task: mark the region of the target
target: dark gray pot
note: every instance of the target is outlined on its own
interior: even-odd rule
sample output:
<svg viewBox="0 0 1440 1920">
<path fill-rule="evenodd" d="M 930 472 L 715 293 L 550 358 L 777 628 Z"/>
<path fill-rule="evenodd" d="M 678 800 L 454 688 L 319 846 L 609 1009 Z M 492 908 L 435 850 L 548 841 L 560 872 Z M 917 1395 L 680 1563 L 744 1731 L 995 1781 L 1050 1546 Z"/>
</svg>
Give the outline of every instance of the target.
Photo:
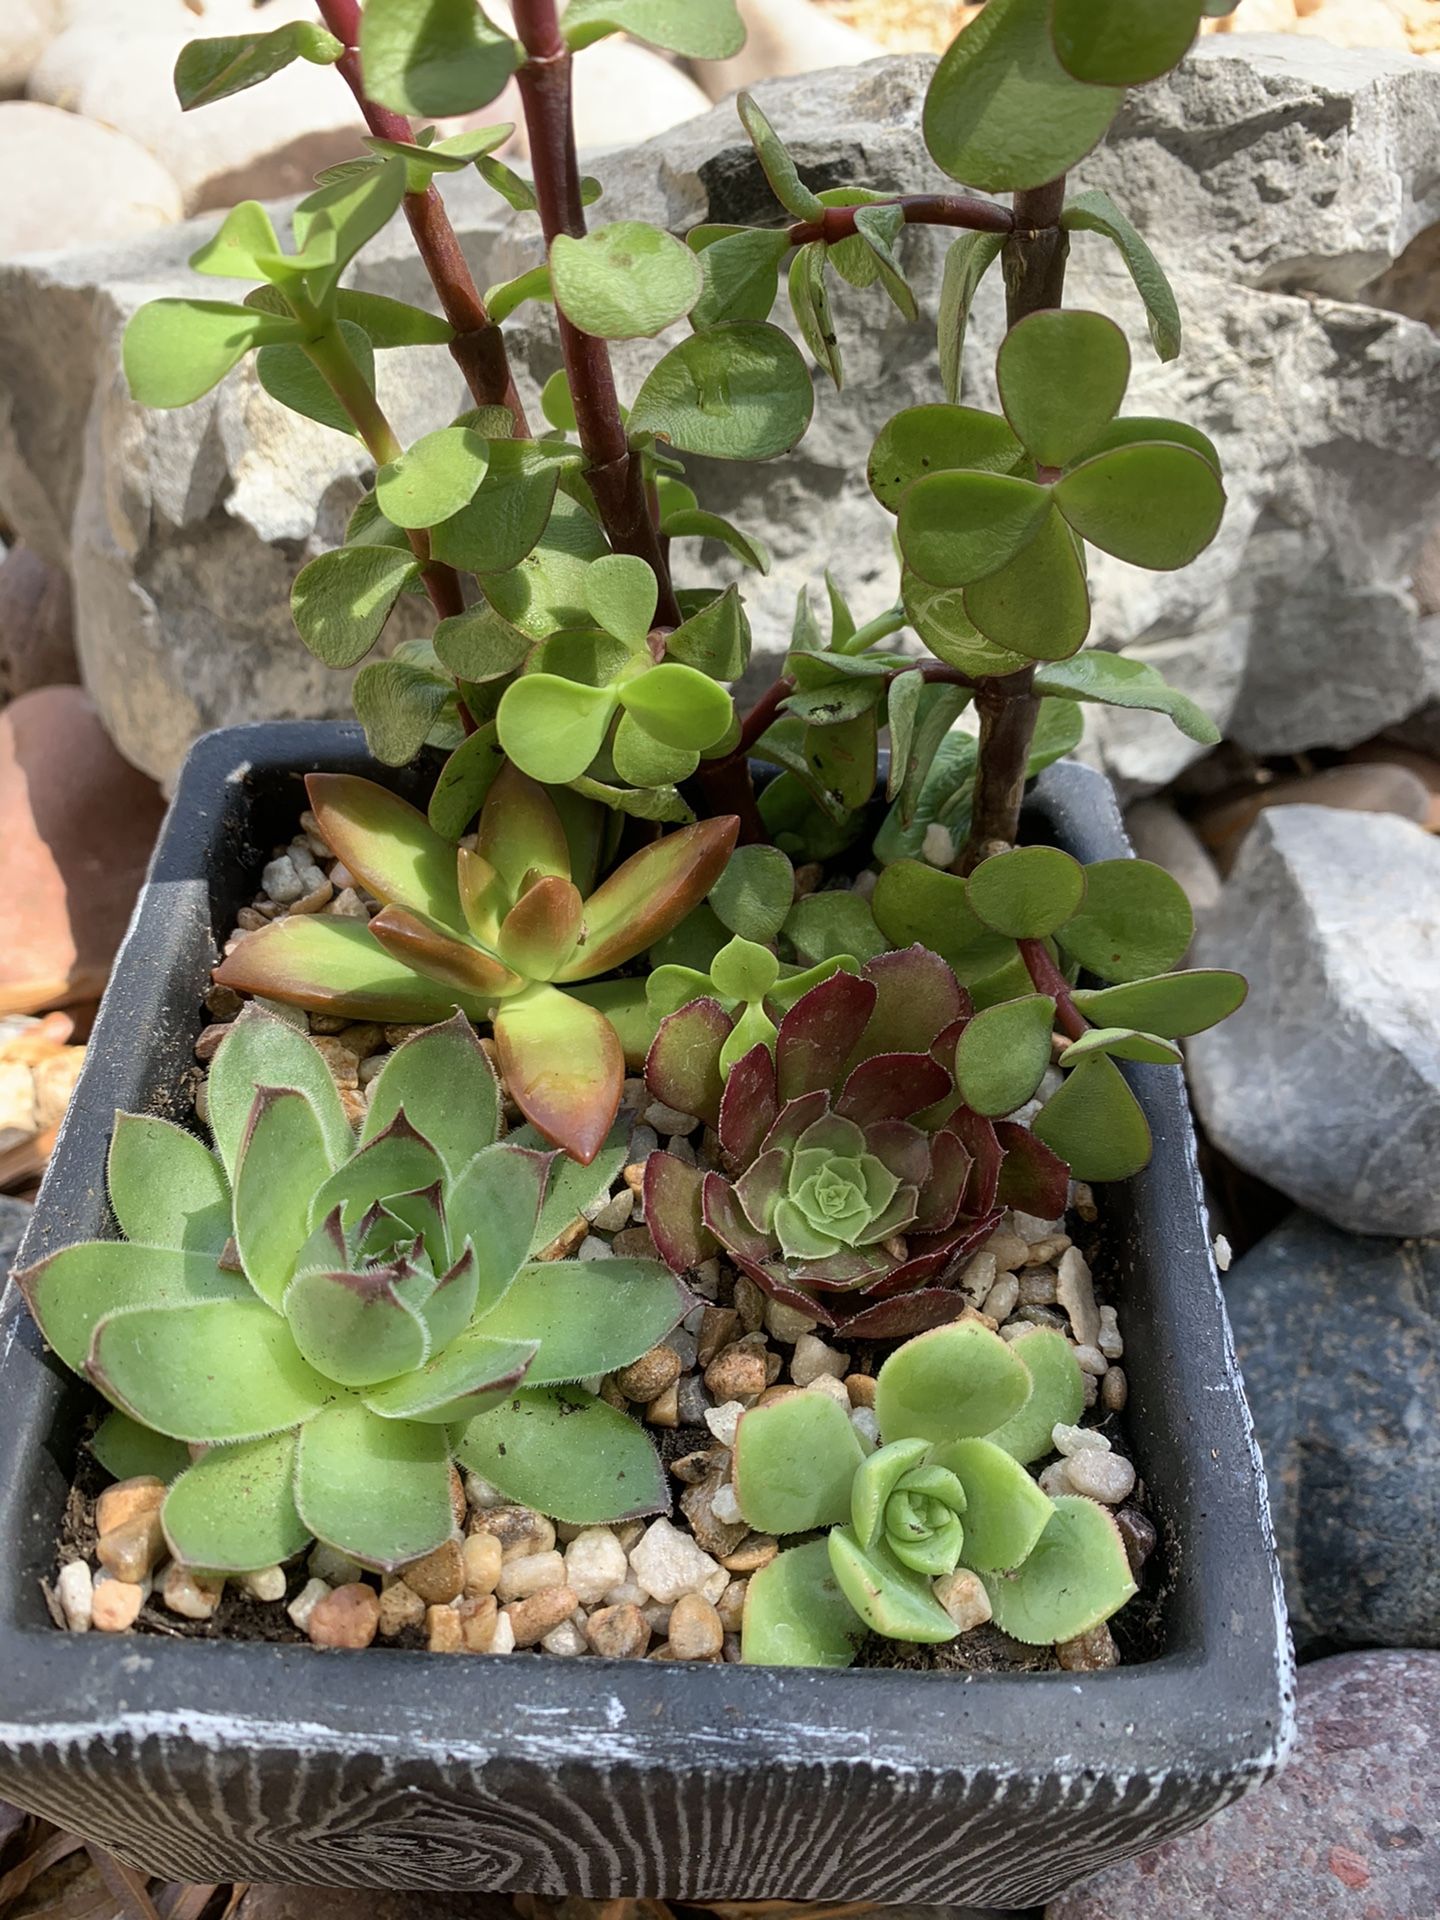
<svg viewBox="0 0 1440 1920">
<path fill-rule="evenodd" d="M 1167 1579 L 1162 1657 L 1102 1673 L 950 1677 L 880 1669 L 849 1672 L 447 1656 L 374 1648 L 364 1653 L 58 1633 L 40 1597 L 91 1392 L 49 1360 L 13 1288 L 0 1311 L 0 1794 L 167 1878 L 731 1899 L 782 1898 L 1018 1906 L 1042 1902 L 1079 1877 L 1196 1825 L 1277 1769 L 1292 1739 L 1291 1666 L 1262 1475 L 1212 1261 L 1180 1077 L 1143 1068 L 1134 1076 L 1156 1137 L 1150 1170 L 1104 1197 L 1110 1254 L 1125 1303 L 1130 1435 L 1162 1524 Z M 218 731 L 191 751 L 23 1249 L 25 1260 L 110 1229 L 103 1194 L 107 1137 L 116 1107 L 183 1115 L 206 974 L 272 843 L 292 834 L 309 769 L 374 770 L 353 728 L 292 723 Z M 1027 829 L 1091 860 L 1127 851 L 1112 792 L 1098 774 L 1067 764 L 1045 774 L 1027 811 Z"/>
</svg>

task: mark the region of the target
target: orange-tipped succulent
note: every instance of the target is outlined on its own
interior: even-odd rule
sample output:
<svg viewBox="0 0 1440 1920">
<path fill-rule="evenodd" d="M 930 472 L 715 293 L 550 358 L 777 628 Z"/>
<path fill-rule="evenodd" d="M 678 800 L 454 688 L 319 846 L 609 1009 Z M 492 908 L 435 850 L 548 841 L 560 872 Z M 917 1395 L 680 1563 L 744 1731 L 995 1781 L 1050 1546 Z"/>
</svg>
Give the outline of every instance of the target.
<svg viewBox="0 0 1440 1920">
<path fill-rule="evenodd" d="M 581 988 L 646 950 L 703 899 L 723 870 L 735 843 L 739 823 L 732 816 L 702 821 L 667 836 L 633 855 L 587 896 L 581 890 L 599 843 L 587 813 L 567 823 L 548 790 L 508 765 L 497 776 L 481 812 L 476 850 L 453 847 L 415 808 L 377 784 L 349 775 L 310 775 L 309 801 L 326 843 L 383 908 L 371 922 L 293 915 L 247 937 L 214 973 L 221 984 L 316 1010 L 364 1019 L 431 1020 L 457 1009 L 492 1022 L 501 1069 L 511 1096 L 538 1132 L 582 1162 L 593 1160 L 616 1116 L 627 1052 L 617 1028 L 644 1017 L 644 980 Z"/>
</svg>

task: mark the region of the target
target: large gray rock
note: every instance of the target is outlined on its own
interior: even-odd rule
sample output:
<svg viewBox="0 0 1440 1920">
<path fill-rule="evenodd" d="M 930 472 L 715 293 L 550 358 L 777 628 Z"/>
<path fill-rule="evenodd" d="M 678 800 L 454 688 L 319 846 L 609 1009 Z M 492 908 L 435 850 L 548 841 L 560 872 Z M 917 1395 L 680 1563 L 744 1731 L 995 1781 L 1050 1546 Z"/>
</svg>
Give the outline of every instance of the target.
<svg viewBox="0 0 1440 1920">
<path fill-rule="evenodd" d="M 1380 308 L 1314 296 L 1310 287 L 1360 293 L 1440 214 L 1440 183 L 1419 155 L 1440 133 L 1440 72 L 1419 62 L 1336 56 L 1318 43 L 1257 42 L 1258 71 L 1243 38 L 1208 48 L 1162 87 L 1126 106 L 1109 151 L 1086 162 L 1079 183 L 1119 185 L 1174 277 L 1189 332 L 1180 362 L 1156 364 L 1135 294 L 1112 249 L 1093 235 L 1076 239 L 1069 297 L 1121 318 L 1136 350 L 1130 409 L 1186 416 L 1215 436 L 1227 465 L 1231 508 L 1216 545 L 1185 574 L 1148 575 L 1098 557 L 1096 643 L 1143 652 L 1259 753 L 1355 743 L 1440 695 L 1440 629 L 1418 619 L 1408 585 L 1414 555 L 1440 514 L 1440 340 L 1424 324 Z M 25 541 L 71 568 L 84 673 L 125 751 L 163 779 L 199 727 L 258 713 L 337 710 L 344 687 L 306 660 L 290 638 L 285 596 L 296 564 L 335 535 L 360 485 L 364 456 L 336 435 L 274 409 L 243 368 L 214 397 L 182 415 L 145 416 L 129 402 L 118 374 L 118 332 L 142 298 L 192 287 L 182 262 L 208 228 L 195 224 L 141 245 L 0 272 L 0 503 Z M 904 240 L 927 325 L 906 326 L 879 291 L 837 298 L 848 391 L 819 387 L 815 426 L 795 454 L 761 469 L 690 464 L 707 504 L 762 532 L 775 551 L 773 574 L 747 587 L 761 661 L 784 648 L 797 591 L 829 566 L 865 616 L 894 601 L 893 525 L 864 486 L 864 461 L 879 425 L 900 407 L 940 397 L 932 325 L 947 235 L 918 228 Z M 911 56 L 766 85 L 762 101 L 813 185 L 860 181 L 893 192 L 943 187 L 918 132 L 930 61 Z M 703 220 L 773 220 L 777 209 L 729 104 L 601 165 L 605 215 L 656 218 L 679 230 Z M 445 188 L 478 281 L 496 281 L 537 259 L 533 217 L 510 217 L 472 176 Z M 1093 713 L 1095 750 L 1134 787 L 1161 785 L 1199 751 L 1154 716 Z M 405 433 L 439 423 L 460 395 L 446 355 L 384 356 L 384 397 Z M 993 356 L 1004 325 L 998 273 L 981 288 L 967 361 L 967 398 L 993 405 Z M 410 299 L 429 297 L 402 226 L 361 261 L 359 284 Z M 508 330 L 526 392 L 560 363 L 551 316 L 524 308 Z M 730 578 L 730 561 L 689 545 L 678 550 L 688 579 Z M 632 393 L 656 349 L 646 342 L 616 351 L 621 393 Z M 1256 207 L 1240 188 L 1258 175 L 1271 226 L 1245 230 Z M 1333 207 L 1311 220 L 1312 170 L 1324 173 Z"/>
<path fill-rule="evenodd" d="M 1194 965 L 1235 967 L 1250 979 L 1250 996 L 1239 1013 L 1189 1044 L 1190 1081 L 1199 1113 L 1214 1143 L 1247 1170 L 1351 1232 L 1405 1236 L 1440 1233 L 1440 1027 L 1434 1013 L 1440 977 L 1440 840 L 1400 817 L 1300 805 L 1262 812 L 1245 840 L 1218 905 L 1205 918 L 1193 950 Z"/>
<path fill-rule="evenodd" d="M 1226 1277 L 1226 1298 L 1266 1472 L 1296 1652 L 1351 1645 L 1440 1647 L 1440 1264 L 1440 1240 L 1393 1241 L 1355 1238 L 1305 1213 L 1296 1213 L 1247 1253 Z"/>
<path fill-rule="evenodd" d="M 1302 1668 L 1298 1690 L 1299 1737 L 1294 1757 L 1280 1776 L 1228 1808 L 1202 1828 L 1086 1881 L 1045 1908 L 1045 1920 L 1231 1920 L 1240 1913 L 1253 1920 L 1424 1920 L 1440 1911 L 1440 1846 L 1434 1812 L 1440 1800 L 1440 1655 L 1421 1651 L 1344 1654 Z"/>
</svg>

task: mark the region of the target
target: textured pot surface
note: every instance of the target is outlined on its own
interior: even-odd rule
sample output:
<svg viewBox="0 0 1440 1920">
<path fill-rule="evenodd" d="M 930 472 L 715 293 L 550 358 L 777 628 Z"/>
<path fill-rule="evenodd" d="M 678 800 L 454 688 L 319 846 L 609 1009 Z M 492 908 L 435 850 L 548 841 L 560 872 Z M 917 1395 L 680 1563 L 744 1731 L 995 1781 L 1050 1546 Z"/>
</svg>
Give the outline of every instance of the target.
<svg viewBox="0 0 1440 1920">
<path fill-rule="evenodd" d="M 1156 1138 L 1152 1167 L 1103 1199 L 1108 1278 L 1123 1303 L 1131 1439 L 1161 1527 L 1167 1585 L 1161 1656 L 1101 1673 L 977 1676 L 439 1655 L 373 1648 L 361 1655 L 279 1646 L 57 1632 L 41 1596 L 91 1392 L 48 1359 L 12 1286 L 0 1307 L 0 1794 L 170 1878 L 739 1899 L 786 1898 L 1020 1906 L 1038 1904 L 1080 1876 L 1195 1825 L 1275 1770 L 1292 1739 L 1291 1669 L 1262 1478 L 1212 1260 L 1180 1077 L 1143 1067 L 1133 1077 Z M 207 973 L 273 842 L 289 837 L 304 799 L 299 775 L 318 768 L 374 772 L 355 728 L 288 722 L 210 734 L 191 752 L 24 1247 L 24 1260 L 111 1228 L 103 1197 L 105 1148 L 116 1107 L 184 1117 Z M 1100 775 L 1065 764 L 1045 774 L 1027 814 L 1027 831 L 1091 860 L 1127 850 L 1112 793 Z M 409 792 L 414 775 L 380 775 Z"/>
</svg>

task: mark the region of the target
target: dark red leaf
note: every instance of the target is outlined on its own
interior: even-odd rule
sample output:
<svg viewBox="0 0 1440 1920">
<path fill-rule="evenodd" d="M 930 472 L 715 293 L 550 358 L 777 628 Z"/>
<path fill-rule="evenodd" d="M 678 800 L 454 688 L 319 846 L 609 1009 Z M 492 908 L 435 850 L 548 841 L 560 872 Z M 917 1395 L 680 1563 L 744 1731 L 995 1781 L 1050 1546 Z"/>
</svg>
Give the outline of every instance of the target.
<svg viewBox="0 0 1440 1920">
<path fill-rule="evenodd" d="M 768 1151 L 778 1148 L 791 1149 L 809 1127 L 825 1117 L 829 1111 L 829 1094 L 822 1090 L 818 1090 L 791 1101 L 783 1107 L 761 1143 L 761 1151 Z"/>
<path fill-rule="evenodd" d="M 904 1120 L 882 1120 L 865 1128 L 867 1150 L 872 1153 L 903 1183 L 916 1186 L 922 1193 L 930 1177 L 930 1139 L 924 1132 Z"/>
<path fill-rule="evenodd" d="M 997 1200 L 1001 1206 L 1015 1208 L 1043 1220 L 1055 1220 L 1064 1214 L 1068 1200 L 1070 1172 L 1067 1164 L 1026 1128 L 1008 1121 L 995 1122 L 995 1132 L 1004 1156 L 998 1183 Z"/>
<path fill-rule="evenodd" d="M 704 1223 L 702 1208 L 704 1175 L 696 1168 L 669 1153 L 656 1150 L 646 1158 L 643 1187 L 645 1222 L 660 1256 L 675 1273 L 687 1272 L 717 1251 L 717 1242 Z"/>
<path fill-rule="evenodd" d="M 857 1338 L 897 1339 L 908 1338 L 955 1320 L 967 1310 L 963 1294 L 949 1289 L 923 1289 L 880 1301 L 865 1308 L 836 1327 L 837 1334 Z"/>
<path fill-rule="evenodd" d="M 657 1099 L 681 1113 L 694 1114 L 713 1127 L 718 1120 L 724 1084 L 720 1067 L 720 1052 L 735 1023 L 716 999 L 705 997 L 692 1002 L 661 1021 L 645 1061 L 645 1083 Z"/>
<path fill-rule="evenodd" d="M 879 1053 L 928 1052 L 940 1031 L 972 1011 L 969 997 L 945 961 L 919 944 L 906 949 L 882 954 L 865 963 L 861 977 L 875 985 L 878 997 L 869 1023 L 850 1064 Z"/>
<path fill-rule="evenodd" d="M 930 1148 L 931 1170 L 929 1180 L 922 1185 L 914 1228 L 915 1232 L 940 1232 L 950 1228 L 959 1213 L 969 1175 L 975 1161 L 956 1132 L 946 1126 L 931 1137 Z"/>
<path fill-rule="evenodd" d="M 957 1135 L 974 1161 L 963 1202 L 965 1213 L 974 1216 L 988 1213 L 994 1208 L 1003 1154 L 992 1122 L 962 1105 L 949 1118 L 946 1126 Z"/>
<path fill-rule="evenodd" d="M 877 999 L 876 989 L 870 982 L 842 970 L 804 995 L 782 1020 L 776 1043 L 776 1074 L 780 1100 L 789 1102 L 815 1090 L 832 1092 L 843 1083 L 846 1065 L 865 1032 Z"/>
<path fill-rule="evenodd" d="M 926 1053 L 889 1053 L 874 1055 L 858 1064 L 847 1078 L 835 1111 L 864 1125 L 887 1119 L 904 1119 L 940 1100 L 952 1088 L 952 1075 Z"/>
<path fill-rule="evenodd" d="M 758 1153 L 779 1112 L 774 1061 L 769 1048 L 762 1043 L 749 1050 L 732 1068 L 727 1078 L 720 1106 L 718 1132 L 722 1150 L 736 1170 L 745 1167 Z"/>
</svg>

